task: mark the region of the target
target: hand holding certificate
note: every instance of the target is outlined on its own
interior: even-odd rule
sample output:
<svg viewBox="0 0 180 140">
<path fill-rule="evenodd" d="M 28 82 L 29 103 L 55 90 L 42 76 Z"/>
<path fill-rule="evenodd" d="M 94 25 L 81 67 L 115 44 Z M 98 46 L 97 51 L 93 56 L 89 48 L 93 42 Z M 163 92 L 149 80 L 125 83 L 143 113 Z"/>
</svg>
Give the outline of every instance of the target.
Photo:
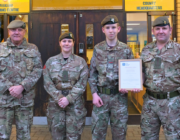
<svg viewBox="0 0 180 140">
<path fill-rule="evenodd" d="M 142 60 L 140 59 L 121 59 L 123 60 L 119 60 L 118 65 L 119 63 L 119 90 L 123 89 L 130 90 L 136 89 L 143 90 L 142 81 Z"/>
</svg>

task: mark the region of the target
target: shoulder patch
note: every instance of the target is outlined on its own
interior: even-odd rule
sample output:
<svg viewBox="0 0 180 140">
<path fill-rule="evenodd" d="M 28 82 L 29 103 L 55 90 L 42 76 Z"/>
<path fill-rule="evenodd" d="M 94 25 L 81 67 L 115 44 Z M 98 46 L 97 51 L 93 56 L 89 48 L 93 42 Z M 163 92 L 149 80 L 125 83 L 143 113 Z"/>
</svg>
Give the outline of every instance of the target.
<svg viewBox="0 0 180 140">
<path fill-rule="evenodd" d="M 46 65 L 44 65 L 43 69 L 46 69 Z"/>
</svg>

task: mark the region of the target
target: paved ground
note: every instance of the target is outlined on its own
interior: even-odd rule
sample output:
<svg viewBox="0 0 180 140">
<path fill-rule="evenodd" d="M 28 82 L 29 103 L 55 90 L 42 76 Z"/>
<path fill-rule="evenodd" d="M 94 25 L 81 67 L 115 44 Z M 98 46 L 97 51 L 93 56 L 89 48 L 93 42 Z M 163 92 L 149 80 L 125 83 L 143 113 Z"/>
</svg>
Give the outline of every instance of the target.
<svg viewBox="0 0 180 140">
<path fill-rule="evenodd" d="M 47 126 L 39 125 L 33 125 L 31 131 L 31 140 L 52 140 Z M 140 127 L 137 125 L 129 125 L 128 127 L 127 136 L 127 140 L 140 140 Z M 82 135 L 82 139 L 80 140 L 91 140 L 91 126 L 86 126 L 84 130 Z M 16 140 L 16 130 L 15 126 L 13 126 L 11 138 L 11 140 Z M 107 135 L 106 140 L 112 140 L 111 135 L 110 128 L 109 126 Z M 165 140 L 164 133 L 163 135 L 163 131 L 161 128 L 160 135 L 160 140 Z"/>
</svg>

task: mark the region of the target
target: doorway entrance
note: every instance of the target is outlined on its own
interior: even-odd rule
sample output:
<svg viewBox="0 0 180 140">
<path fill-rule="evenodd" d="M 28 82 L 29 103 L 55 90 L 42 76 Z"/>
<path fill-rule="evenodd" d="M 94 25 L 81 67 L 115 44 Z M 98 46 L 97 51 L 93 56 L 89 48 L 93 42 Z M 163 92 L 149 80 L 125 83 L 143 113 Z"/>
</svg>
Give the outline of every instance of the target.
<svg viewBox="0 0 180 140">
<path fill-rule="evenodd" d="M 126 44 L 126 16 L 124 12 L 120 11 L 101 11 L 77 11 L 69 12 L 65 11 L 55 12 L 43 12 L 31 13 L 29 16 L 29 42 L 33 43 L 37 45 L 41 54 L 43 65 L 44 65 L 48 58 L 49 58 L 60 53 L 60 49 L 58 41 L 60 34 L 67 31 L 71 31 L 75 36 L 75 40 L 74 53 L 82 57 L 86 60 L 87 64 L 90 65 L 90 60 L 92 56 L 93 49 L 96 44 L 106 39 L 102 31 L 101 22 L 105 16 L 110 15 L 116 15 L 118 18 L 121 27 L 121 31 L 118 35 L 118 39 Z M 37 84 L 34 111 L 35 116 L 46 116 L 46 110 L 49 96 L 44 89 L 43 84 L 43 79 L 42 76 Z M 91 117 L 92 107 L 92 98 L 90 89 L 88 84 L 87 87 L 85 94 L 84 93 L 85 105 L 88 112 L 87 117 Z"/>
<path fill-rule="evenodd" d="M 80 54 L 77 50 L 76 54 L 78 54 L 84 58 L 87 62 L 88 66 L 90 66 L 90 61 L 93 54 L 93 50 L 95 45 L 105 40 L 105 36 L 103 32 L 102 34 L 102 30 L 101 21 L 108 15 L 116 15 L 119 21 L 121 28 L 121 30 L 119 34 L 118 35 L 118 39 L 123 42 L 126 43 L 126 28 L 124 27 L 126 19 L 125 15 L 123 12 L 115 11 L 96 11 L 98 12 L 90 11 L 88 12 L 86 11 L 79 13 L 79 36 L 79 41 L 77 42 L 84 44 L 85 48 L 85 52 L 84 54 Z M 90 117 L 91 115 L 93 105 L 92 104 L 92 94 L 90 88 L 89 83 L 87 83 L 87 88 L 86 93 L 84 97 L 86 102 L 86 104 L 85 104 L 88 111 L 87 117 Z"/>
</svg>

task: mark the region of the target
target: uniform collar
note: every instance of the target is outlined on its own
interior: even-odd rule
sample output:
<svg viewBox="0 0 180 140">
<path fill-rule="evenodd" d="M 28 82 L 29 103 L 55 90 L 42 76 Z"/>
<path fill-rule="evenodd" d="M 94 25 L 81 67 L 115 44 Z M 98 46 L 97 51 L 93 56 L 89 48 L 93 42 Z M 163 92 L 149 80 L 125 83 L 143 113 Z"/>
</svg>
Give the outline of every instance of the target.
<svg viewBox="0 0 180 140">
<path fill-rule="evenodd" d="M 74 60 L 74 54 L 71 53 L 71 54 L 67 60 L 65 61 L 62 53 L 60 53 L 59 56 L 59 58 L 61 62 L 61 64 L 64 64 L 62 65 L 69 63 Z"/>
<path fill-rule="evenodd" d="M 166 50 L 169 49 L 170 49 L 174 48 L 174 44 L 172 40 L 169 40 L 164 47 Z M 153 47 L 156 48 L 157 46 L 157 41 L 155 41 Z"/>
<path fill-rule="evenodd" d="M 117 40 L 116 45 L 113 47 L 112 48 L 108 46 L 110 45 L 107 44 L 107 41 L 105 45 L 105 50 L 111 51 L 114 50 L 120 50 L 118 49 L 119 41 L 120 40 Z"/>
<path fill-rule="evenodd" d="M 156 52 L 158 54 L 159 54 L 168 50 L 169 49 L 170 49 L 174 48 L 174 44 L 172 40 L 169 40 L 164 47 L 160 50 L 158 49 L 157 45 L 157 41 L 155 41 L 153 47 L 153 51 L 151 52 L 155 52 L 154 53 Z"/>
<path fill-rule="evenodd" d="M 174 44 L 172 40 L 169 40 L 165 46 L 166 50 L 169 49 L 170 49 L 174 48 Z"/>
<path fill-rule="evenodd" d="M 23 48 L 27 48 L 27 42 L 26 38 L 23 38 L 23 39 L 22 43 L 18 46 L 17 46 L 12 43 L 10 38 L 7 38 L 7 46 L 12 47 L 16 47 L 20 49 Z"/>
</svg>

